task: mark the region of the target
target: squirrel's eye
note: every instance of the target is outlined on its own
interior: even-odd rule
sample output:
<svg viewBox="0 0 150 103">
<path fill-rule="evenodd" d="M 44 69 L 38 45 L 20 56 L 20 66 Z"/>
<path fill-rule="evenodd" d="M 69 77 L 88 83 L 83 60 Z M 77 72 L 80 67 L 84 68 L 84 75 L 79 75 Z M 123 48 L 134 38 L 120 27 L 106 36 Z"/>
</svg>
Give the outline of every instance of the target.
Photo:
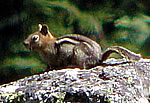
<svg viewBox="0 0 150 103">
<path fill-rule="evenodd" d="M 39 35 L 34 35 L 33 37 L 32 35 L 32 41 L 33 39 L 36 43 L 39 39 Z"/>
</svg>

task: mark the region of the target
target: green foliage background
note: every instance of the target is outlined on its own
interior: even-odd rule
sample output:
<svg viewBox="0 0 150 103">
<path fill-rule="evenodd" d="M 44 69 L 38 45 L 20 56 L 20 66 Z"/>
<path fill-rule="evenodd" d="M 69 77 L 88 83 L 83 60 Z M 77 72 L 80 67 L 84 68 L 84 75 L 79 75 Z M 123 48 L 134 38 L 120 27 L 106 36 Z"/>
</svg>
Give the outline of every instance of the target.
<svg viewBox="0 0 150 103">
<path fill-rule="evenodd" d="M 97 41 L 101 45 L 103 50 L 111 46 L 116 45 L 123 46 L 135 52 L 142 54 L 143 57 L 149 57 L 150 47 L 149 49 L 150 41 L 150 15 L 150 1 L 146 0 L 1 0 L 0 3 L 1 4 L 0 8 L 1 12 L 0 19 L 0 76 L 0 83 L 4 83 L 12 81 L 22 77 L 37 73 L 45 70 L 46 66 L 40 59 L 37 53 L 26 50 L 22 44 L 24 39 L 31 33 L 37 31 L 37 24 L 42 23 L 47 24 L 51 32 L 56 36 L 60 36 L 72 33 L 85 35 Z"/>
</svg>

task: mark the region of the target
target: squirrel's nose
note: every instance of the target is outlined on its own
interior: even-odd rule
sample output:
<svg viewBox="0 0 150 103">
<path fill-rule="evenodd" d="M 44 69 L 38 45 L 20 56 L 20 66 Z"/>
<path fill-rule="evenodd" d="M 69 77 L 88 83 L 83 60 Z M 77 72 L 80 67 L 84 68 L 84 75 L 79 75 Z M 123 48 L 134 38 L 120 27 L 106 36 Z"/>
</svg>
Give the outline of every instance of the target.
<svg viewBox="0 0 150 103">
<path fill-rule="evenodd" d="M 24 47 L 25 46 L 28 46 L 30 44 L 27 42 L 23 42 Z"/>
</svg>

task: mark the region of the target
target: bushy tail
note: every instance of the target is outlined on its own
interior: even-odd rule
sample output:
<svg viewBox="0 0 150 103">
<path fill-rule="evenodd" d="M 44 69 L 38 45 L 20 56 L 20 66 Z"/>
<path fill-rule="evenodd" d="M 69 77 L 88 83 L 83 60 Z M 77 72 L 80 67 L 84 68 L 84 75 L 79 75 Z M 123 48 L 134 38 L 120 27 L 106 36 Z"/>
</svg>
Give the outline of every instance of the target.
<svg viewBox="0 0 150 103">
<path fill-rule="evenodd" d="M 135 54 L 137 53 L 132 52 L 129 50 L 125 48 L 118 46 L 113 46 L 105 50 L 102 57 L 102 61 L 104 61 L 108 58 L 111 53 L 115 52 L 119 54 L 124 58 L 129 61 L 137 61 L 141 59 L 142 58 L 140 54 Z"/>
</svg>

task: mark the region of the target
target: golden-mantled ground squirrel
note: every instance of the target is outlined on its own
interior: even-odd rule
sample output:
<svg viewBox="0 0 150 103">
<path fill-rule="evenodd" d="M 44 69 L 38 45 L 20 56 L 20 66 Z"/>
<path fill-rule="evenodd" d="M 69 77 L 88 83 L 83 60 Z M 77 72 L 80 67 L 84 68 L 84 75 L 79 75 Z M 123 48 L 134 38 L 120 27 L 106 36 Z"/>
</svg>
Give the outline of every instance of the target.
<svg viewBox="0 0 150 103">
<path fill-rule="evenodd" d="M 41 57 L 47 64 L 49 66 L 52 68 L 64 67 L 73 66 L 78 66 L 82 68 L 89 68 L 102 64 L 104 60 L 106 60 L 108 57 L 112 52 L 116 52 L 120 54 L 120 55 L 124 57 L 128 60 L 138 60 L 142 57 L 141 56 L 140 54 L 136 54 L 122 47 L 118 46 L 114 46 L 107 49 L 103 52 L 102 53 L 101 46 L 93 40 L 87 37 L 81 35 L 75 34 L 71 34 L 59 37 L 54 37 L 52 33 L 50 33 L 47 25 L 45 24 L 39 24 L 38 27 L 38 31 L 34 33 L 29 35 L 28 37 L 24 42 L 25 47 L 28 49 L 37 51 L 40 53 Z"/>
</svg>

